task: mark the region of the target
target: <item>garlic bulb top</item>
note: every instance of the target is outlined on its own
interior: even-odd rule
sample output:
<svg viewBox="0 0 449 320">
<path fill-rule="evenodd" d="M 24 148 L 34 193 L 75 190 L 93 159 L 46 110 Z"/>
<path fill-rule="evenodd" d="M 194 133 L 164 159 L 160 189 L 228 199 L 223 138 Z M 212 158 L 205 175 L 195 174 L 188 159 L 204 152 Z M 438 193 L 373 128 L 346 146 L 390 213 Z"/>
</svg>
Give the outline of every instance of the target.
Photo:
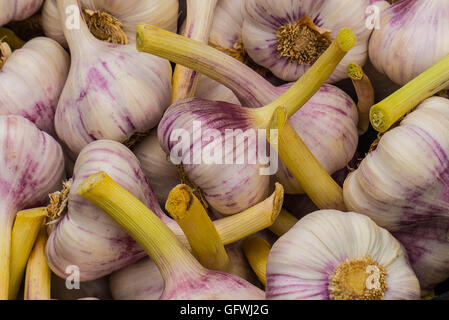
<svg viewBox="0 0 449 320">
<path fill-rule="evenodd" d="M 4 25 L 11 21 L 23 20 L 26 19 L 36 12 L 39 9 L 43 2 L 43 0 L 2 0 L 0 3 L 0 26 Z"/>
<path fill-rule="evenodd" d="M 420 298 L 420 289 L 418 281 L 409 264 L 405 252 L 398 241 L 386 230 L 377 226 L 372 220 L 363 215 L 352 212 L 345 213 L 333 210 L 322 210 L 310 214 L 302 219 L 273 245 L 267 261 L 267 282 L 266 291 L 267 299 L 285 299 L 298 300 L 302 299 L 341 300 L 416 299 Z"/>
<path fill-rule="evenodd" d="M 317 59 L 329 46 L 340 30 L 345 27 L 351 28 L 356 34 L 357 42 L 354 48 L 346 55 L 328 81 L 335 82 L 347 78 L 347 65 L 351 62 L 355 62 L 360 65 L 364 64 L 368 55 L 368 42 L 371 31 L 366 25 L 365 11 L 370 4 L 369 0 L 352 1 L 348 0 L 337 1 L 327 0 L 300 0 L 296 1 L 284 0 L 275 1 L 265 0 L 247 0 L 243 26 L 243 44 L 250 57 L 258 64 L 268 69 L 276 76 L 286 81 L 293 81 L 299 78 Z"/>
<path fill-rule="evenodd" d="M 376 149 L 367 155 L 360 165 L 358 169 L 348 176 L 344 185 L 344 198 L 348 209 L 368 215 L 378 224 L 390 230 L 395 230 L 407 225 L 437 217 L 449 217 L 449 199 L 447 190 L 449 166 L 449 140 L 448 136 L 449 118 L 449 100 L 441 97 L 433 97 L 426 100 L 414 111 L 405 117 L 397 128 L 392 129 L 382 136 Z"/>
<path fill-rule="evenodd" d="M 137 52 L 133 45 L 114 45 L 99 40 L 92 36 L 81 18 L 79 29 L 69 29 L 65 26 L 64 30 L 72 55 L 72 62 L 68 78 L 60 99 L 56 113 L 55 122 L 56 131 L 59 137 L 73 153 L 78 154 L 82 148 L 94 140 L 103 139 L 108 139 L 125 142 L 131 139 L 134 135 L 146 133 L 158 123 L 165 109 L 169 105 L 171 93 L 171 67 L 168 61 L 146 54 Z M 64 15 L 66 6 L 76 4 L 77 0 L 63 0 L 58 1 L 60 12 Z"/>
<path fill-rule="evenodd" d="M 290 122 L 313 154 L 330 175 L 341 169 L 345 168 L 354 155 L 358 144 L 358 135 L 357 131 L 358 115 L 356 106 L 352 99 L 343 90 L 331 85 L 325 84 L 319 90 L 307 103 L 290 118 Z M 284 187 L 287 193 L 292 194 L 304 193 L 299 184 L 281 161 L 279 170 L 276 174 L 276 177 Z M 283 90 L 288 88 L 292 85 L 288 84 L 281 87 Z"/>
<path fill-rule="evenodd" d="M 70 65 L 69 56 L 61 46 L 52 39 L 41 37 L 32 39 L 28 42 L 20 49 L 13 52 L 2 67 L 0 65 L 0 114 L 6 115 L 13 114 L 22 116 L 33 122 L 40 129 L 55 136 L 54 120 L 57 104 L 68 74 Z"/>
<path fill-rule="evenodd" d="M 143 22 L 176 32 L 177 28 L 178 14 L 178 8 L 179 4 L 178 0 L 129 0 L 125 1 L 121 0 L 81 0 L 80 3 L 83 11 L 83 16 L 92 26 L 91 31 L 102 40 L 111 40 L 111 33 L 119 31 L 127 38 L 127 42 L 135 43 L 135 30 L 138 24 Z M 65 38 L 60 16 L 57 6 L 57 0 L 46 0 L 43 7 L 42 14 L 42 23 L 45 34 L 49 37 L 57 41 L 62 45 L 67 47 L 67 41 Z"/>
<path fill-rule="evenodd" d="M 387 75 L 391 80 L 400 85 L 404 85 L 437 62 L 449 53 L 449 41 L 446 36 L 446 31 L 449 26 L 448 10 L 449 0 L 413 1 L 403 0 L 393 4 L 382 12 L 379 29 L 375 29 L 369 43 L 369 53 L 370 59 L 378 71 Z"/>
</svg>

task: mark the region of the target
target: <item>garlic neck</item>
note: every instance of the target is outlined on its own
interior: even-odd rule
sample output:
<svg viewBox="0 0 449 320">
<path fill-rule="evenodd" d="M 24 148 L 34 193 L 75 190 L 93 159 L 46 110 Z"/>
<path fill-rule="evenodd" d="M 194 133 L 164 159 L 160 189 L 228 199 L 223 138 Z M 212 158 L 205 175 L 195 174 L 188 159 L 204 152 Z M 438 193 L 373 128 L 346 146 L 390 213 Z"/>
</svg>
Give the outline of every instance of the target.
<svg viewBox="0 0 449 320">
<path fill-rule="evenodd" d="M 0 71 L 6 62 L 9 57 L 11 56 L 12 52 L 12 51 L 8 43 L 4 42 L 3 39 L 0 39 Z"/>
<path fill-rule="evenodd" d="M 306 16 L 300 19 L 296 24 L 289 24 L 279 27 L 276 34 L 278 38 L 278 46 L 277 51 L 280 57 L 288 58 L 292 62 L 296 62 L 300 64 L 309 65 L 313 64 L 320 56 L 331 44 L 330 31 L 316 26 L 311 18 Z"/>
<path fill-rule="evenodd" d="M 48 215 L 50 221 L 56 221 L 60 219 L 64 214 L 66 210 L 68 203 L 68 199 L 73 181 L 71 178 L 70 180 L 63 182 L 63 190 L 55 192 L 49 195 L 50 200 L 50 204 L 46 208 Z"/>
<path fill-rule="evenodd" d="M 329 291 L 330 299 L 335 300 L 383 300 L 387 287 L 386 278 L 388 276 L 384 267 L 375 262 L 370 255 L 368 255 L 362 258 L 348 260 L 337 267 L 330 278 L 329 285 Z"/>
<path fill-rule="evenodd" d="M 128 44 L 128 38 L 123 30 L 123 26 L 120 20 L 116 18 L 110 14 L 99 10 L 95 10 L 83 9 L 83 16 L 90 31 L 97 39 L 105 41 L 110 43 L 117 44 Z"/>
</svg>

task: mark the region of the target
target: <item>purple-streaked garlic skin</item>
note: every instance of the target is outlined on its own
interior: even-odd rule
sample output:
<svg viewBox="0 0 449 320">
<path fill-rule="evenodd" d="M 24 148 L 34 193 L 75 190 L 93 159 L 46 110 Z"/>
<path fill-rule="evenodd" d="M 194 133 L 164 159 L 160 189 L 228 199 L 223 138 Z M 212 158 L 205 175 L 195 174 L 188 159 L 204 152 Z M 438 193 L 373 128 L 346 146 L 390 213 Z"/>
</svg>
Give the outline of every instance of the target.
<svg viewBox="0 0 449 320">
<path fill-rule="evenodd" d="M 200 78 L 199 83 L 197 88 L 196 97 L 206 100 L 217 101 L 221 101 L 237 105 L 241 104 L 235 94 L 229 89 L 223 85 L 215 81 L 204 75 L 201 75 Z"/>
<path fill-rule="evenodd" d="M 11 21 L 18 21 L 26 19 L 36 12 L 40 7 L 44 0 L 2 0 L 0 3 L 0 26 L 4 25 Z"/>
<path fill-rule="evenodd" d="M 252 152 L 248 152 L 249 146 L 245 144 L 245 157 L 244 164 L 225 164 L 226 152 L 230 151 L 224 149 L 226 131 L 230 129 L 246 131 L 255 128 L 253 119 L 245 108 L 223 102 L 215 102 L 194 98 L 181 101 L 170 106 L 160 123 L 158 129 L 158 137 L 163 150 L 169 155 L 180 146 L 179 139 L 173 134 L 181 128 L 190 134 L 190 144 L 184 141 L 189 151 L 181 155 L 184 170 L 189 179 L 202 190 L 203 195 L 212 208 L 223 214 L 234 214 L 242 211 L 258 203 L 267 196 L 269 189 L 269 176 L 259 175 L 261 166 L 256 159 L 257 155 Z M 202 156 L 198 150 L 203 150 L 210 142 L 209 137 L 195 137 L 200 131 L 193 132 L 193 121 L 199 121 L 203 135 L 207 135 L 207 130 L 212 129 L 218 130 L 221 134 L 223 148 L 221 164 L 207 164 L 203 161 L 199 164 L 194 163 L 194 157 Z M 235 157 L 236 147 L 234 143 L 232 151 Z M 250 142 L 257 144 L 257 136 L 255 141 Z M 257 130 L 252 131 L 257 135 Z M 256 145 L 253 150 L 258 150 Z"/>
<path fill-rule="evenodd" d="M 115 300 L 155 300 L 159 299 L 165 287 L 164 281 L 155 263 L 149 258 L 144 258 L 139 261 L 127 267 L 117 271 L 110 276 L 110 286 L 112 295 Z M 257 278 L 251 269 L 240 247 L 239 242 L 229 245 L 225 247 L 232 265 L 230 272 L 256 285 L 258 282 Z"/>
<path fill-rule="evenodd" d="M 175 33 L 177 29 L 178 11 L 178 0 L 129 0 L 125 1 L 121 0 L 80 0 L 81 7 L 91 10 L 98 10 L 109 14 L 116 18 L 122 23 L 123 29 L 130 43 L 135 43 L 136 31 L 137 24 L 142 23 L 153 25 Z M 43 6 L 42 13 L 42 24 L 45 34 L 49 37 L 57 41 L 66 48 L 68 45 L 61 24 L 61 19 L 57 7 L 56 0 L 46 0 Z"/>
<path fill-rule="evenodd" d="M 436 285 L 446 280 L 449 276 L 449 219 L 442 218 L 424 222 L 419 224 L 393 233 L 394 236 L 402 243 L 406 250 L 411 264 L 419 280 L 422 292 L 427 293 L 434 289 Z"/>
<path fill-rule="evenodd" d="M 187 274 L 181 274 L 167 283 L 159 300 L 265 300 L 265 292 L 259 288 L 251 284 L 245 280 L 237 276 L 227 273 L 208 270 L 201 267 L 198 272 Z"/>
<path fill-rule="evenodd" d="M 69 72 L 70 60 L 68 55 L 62 47 L 52 39 L 41 37 L 32 39 L 28 42 L 20 49 L 14 51 L 0 71 L 0 115 L 7 115 L 12 114 L 22 116 L 34 123 L 40 129 L 52 135 L 55 135 L 54 121 L 57 104 Z"/>
<path fill-rule="evenodd" d="M 210 34 L 209 42 L 215 45 L 218 45 L 224 48 L 234 49 L 235 46 L 241 39 L 245 2 L 240 0 L 219 0 L 216 7 L 214 19 Z"/>
<path fill-rule="evenodd" d="M 46 133 L 41 131 L 32 123 L 23 117 L 11 115 L 12 116 L 0 116 L 0 152 L 2 165 L 0 171 L 0 206 L 2 210 L 0 218 L 2 222 L 2 230 L 11 232 L 12 223 L 16 213 L 21 210 L 45 204 L 48 198 L 48 193 L 54 192 L 59 188 L 64 175 L 64 162 L 62 150 L 56 140 Z"/>
<path fill-rule="evenodd" d="M 74 265 L 79 266 L 81 282 L 97 279 L 132 263 L 146 255 L 143 249 L 110 217 L 89 201 L 77 195 L 76 191 L 79 184 L 89 176 L 99 171 L 105 171 L 116 181 L 141 201 L 160 217 L 164 214 L 160 208 L 156 198 L 141 168 L 137 159 L 131 151 L 118 142 L 107 140 L 99 140 L 88 145 L 80 154 L 75 164 L 73 182 L 68 199 L 68 207 L 67 212 L 58 223 L 56 228 L 49 236 L 46 249 L 47 258 L 50 268 L 59 276 L 63 278 L 67 276 L 65 272 L 67 266 Z"/>
<path fill-rule="evenodd" d="M 379 72 L 386 74 L 391 80 L 400 85 L 405 84 L 433 65 L 449 53 L 449 41 L 446 36 L 446 31 L 449 27 L 449 0 L 427 1 L 409 1 L 405 0 L 396 2 L 382 12 L 379 29 L 375 29 L 369 43 L 369 53 L 370 59 Z"/>
<path fill-rule="evenodd" d="M 116 45 L 107 43 L 97 39 L 91 35 L 85 22 L 81 20 L 80 28 L 71 30 L 65 27 L 64 31 L 67 38 L 72 56 L 72 61 L 68 78 L 58 104 L 55 119 L 55 125 L 58 136 L 68 147 L 73 153 L 77 154 L 92 141 L 106 139 L 124 142 L 137 133 L 145 133 L 157 125 L 164 111 L 170 103 L 171 91 L 171 67 L 169 61 L 137 51 L 134 45 Z M 60 9 L 62 13 L 67 5 L 73 5 L 74 0 L 61 0 Z"/>
<path fill-rule="evenodd" d="M 347 164 L 351 161 L 356 151 L 358 142 L 358 133 L 357 129 L 358 119 L 357 107 L 351 98 L 342 90 L 332 85 L 324 84 L 314 96 L 300 109 L 289 119 L 290 123 L 303 140 L 309 149 L 328 173 L 332 174 L 341 169 L 345 168 Z M 295 194 L 304 192 L 299 184 L 281 161 L 280 166 L 276 176 L 284 187 L 286 193 Z M 291 84 L 281 87 L 286 90 Z"/>
<path fill-rule="evenodd" d="M 441 97 L 433 97 L 426 100 L 402 120 L 400 125 L 384 134 L 375 150 L 369 153 L 361 163 L 358 169 L 348 176 L 344 185 L 344 198 L 348 209 L 368 215 L 378 224 L 393 232 L 406 226 L 438 217 L 449 217 L 449 195 L 448 191 L 449 169 L 449 140 L 448 136 L 449 118 L 449 100 Z"/>
<path fill-rule="evenodd" d="M 295 1 L 287 0 L 272 1 L 268 0 L 248 0 L 246 6 L 243 27 L 243 41 L 246 51 L 255 62 L 271 71 L 276 76 L 286 81 L 295 81 L 309 69 L 310 65 L 292 62 L 286 57 L 280 57 L 277 50 L 279 43 L 277 33 L 279 27 L 290 24 L 296 24 L 301 18 L 306 16 L 311 18 L 316 26 L 331 31 L 331 39 L 334 39 L 340 30 L 345 27 L 353 29 L 357 38 L 357 45 L 345 56 L 328 81 L 332 83 L 347 78 L 346 66 L 353 61 L 363 66 L 368 56 L 368 42 L 371 30 L 366 27 L 366 18 L 365 11 L 370 4 L 369 0 L 352 1 L 348 0 L 337 1 L 317 0 L 299 0 Z"/>
<path fill-rule="evenodd" d="M 267 278 L 266 295 L 268 299 L 307 300 L 330 300 L 329 285 L 330 279 L 336 268 L 347 260 L 355 259 L 370 255 L 377 263 L 385 268 L 388 275 L 386 279 L 388 287 L 384 293 L 384 299 L 420 299 L 420 289 L 418 281 L 407 260 L 406 254 L 399 242 L 386 230 L 377 226 L 372 220 L 363 215 L 352 212 L 342 212 L 334 210 L 322 210 L 310 214 L 303 218 L 274 244 L 268 258 L 267 265 Z"/>
</svg>

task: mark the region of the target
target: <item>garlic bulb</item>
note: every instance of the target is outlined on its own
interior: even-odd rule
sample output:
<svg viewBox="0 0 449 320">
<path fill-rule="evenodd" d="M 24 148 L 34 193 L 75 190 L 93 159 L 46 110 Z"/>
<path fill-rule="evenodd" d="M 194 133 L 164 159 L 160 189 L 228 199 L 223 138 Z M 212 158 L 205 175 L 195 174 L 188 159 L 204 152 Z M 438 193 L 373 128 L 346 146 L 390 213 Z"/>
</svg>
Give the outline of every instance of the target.
<svg viewBox="0 0 449 320">
<path fill-rule="evenodd" d="M 43 2 L 43 0 L 2 0 L 0 3 L 0 26 L 4 25 L 11 21 L 15 21 L 22 20 L 26 19 L 36 12 L 39 9 Z"/>
<path fill-rule="evenodd" d="M 48 193 L 55 191 L 59 186 L 64 174 L 64 161 L 61 147 L 51 136 L 41 131 L 30 121 L 20 116 L 0 116 L 0 141 L 2 160 L 0 175 L 2 183 L 1 194 L 1 204 L 2 210 L 0 227 L 2 228 L 0 235 L 0 299 L 8 299 L 9 271 L 9 261 L 12 225 L 17 212 L 23 209 L 38 206 L 46 202 Z"/>
<path fill-rule="evenodd" d="M 33 122 L 40 129 L 55 136 L 54 120 L 57 104 L 68 74 L 70 64 L 68 55 L 61 46 L 49 38 L 39 37 L 31 40 L 25 44 L 22 48 L 15 51 L 8 57 L 6 57 L 4 64 L 0 63 L 0 114 L 5 115 L 13 114 L 22 116 Z M 45 73 L 45 77 L 41 76 Z"/>
<path fill-rule="evenodd" d="M 47 260 L 53 272 L 63 279 L 67 276 L 65 271 L 68 266 L 75 265 L 80 269 L 80 281 L 87 281 L 97 279 L 136 261 L 144 256 L 144 252 L 123 229 L 94 205 L 76 194 L 76 188 L 86 177 L 100 170 L 105 170 L 118 181 L 158 214 L 163 214 L 135 156 L 124 146 L 117 142 L 108 140 L 99 140 L 88 145 L 80 154 L 75 164 L 74 173 L 74 180 L 67 198 L 67 212 L 57 223 L 55 230 L 51 233 L 47 245 Z"/>
<path fill-rule="evenodd" d="M 105 172 L 98 172 L 82 182 L 78 189 L 78 194 L 88 199 L 98 206 L 114 219 L 145 248 L 145 250 L 156 264 L 164 280 L 165 287 L 160 299 L 165 300 L 237 299 L 246 300 L 264 299 L 265 295 L 263 291 L 243 279 L 228 273 L 209 270 L 203 267 L 177 239 L 174 233 L 150 210 L 141 202 L 111 178 Z"/>
<path fill-rule="evenodd" d="M 438 284 L 449 278 L 449 219 L 434 219 L 422 223 L 405 228 L 393 233 L 393 234 L 404 246 L 408 254 L 411 265 L 418 277 L 423 294 L 428 294 Z"/>
<path fill-rule="evenodd" d="M 369 53 L 370 59 L 378 71 L 387 75 L 391 80 L 400 85 L 404 85 L 434 64 L 449 53 L 449 42 L 445 35 L 445 31 L 449 26 L 449 20 L 446 13 L 449 0 L 413 1 L 403 0 L 395 3 L 382 12 L 379 29 L 375 29 L 369 43 Z"/>
<path fill-rule="evenodd" d="M 79 29 L 68 29 L 66 25 L 64 30 L 72 55 L 72 62 L 69 75 L 58 105 L 55 118 L 56 131 L 59 137 L 73 153 L 77 154 L 87 145 L 94 140 L 107 139 L 123 142 L 132 140 L 135 135 L 146 133 L 158 123 L 165 109 L 169 105 L 171 90 L 171 67 L 168 61 L 149 55 L 138 53 L 132 45 L 116 45 L 107 43 L 94 38 L 90 33 L 85 22 L 81 19 Z M 58 0 L 59 10 L 64 15 L 66 6 L 78 4 L 76 0 Z"/>
<path fill-rule="evenodd" d="M 161 295 L 165 287 L 163 278 L 156 264 L 150 258 L 145 258 L 136 263 L 120 270 L 112 274 L 110 278 L 110 286 L 112 295 L 115 300 L 157 300 Z M 237 275 L 253 284 L 257 284 L 257 279 L 249 266 L 244 256 L 239 243 L 235 243 L 226 247 L 230 259 L 232 264 L 232 269 L 231 273 Z"/>
<path fill-rule="evenodd" d="M 223 85 L 212 79 L 206 76 L 202 75 L 199 80 L 199 82 L 196 93 L 196 97 L 207 100 L 216 101 L 221 101 L 231 103 L 237 105 L 241 104 L 235 94 L 229 89 Z"/>
<path fill-rule="evenodd" d="M 390 230 L 396 230 L 404 226 L 431 219 L 435 217 L 448 217 L 449 202 L 447 191 L 449 143 L 447 131 L 449 124 L 449 100 L 439 97 L 433 97 L 424 101 L 419 107 L 404 118 L 398 127 L 390 130 L 382 136 L 376 149 L 367 155 L 360 165 L 358 169 L 348 176 L 344 185 L 344 198 L 348 209 L 368 215 L 379 225 Z"/>
<path fill-rule="evenodd" d="M 347 78 L 346 66 L 352 61 L 360 65 L 364 64 L 368 55 L 368 42 L 371 32 L 366 26 L 366 20 L 365 11 L 370 4 L 369 0 L 352 1 L 348 0 L 339 1 L 325 0 L 302 0 L 298 1 L 282 0 L 274 2 L 269 0 L 247 0 L 243 26 L 243 44 L 250 57 L 258 64 L 268 69 L 276 76 L 286 81 L 293 81 L 299 78 L 317 59 L 326 49 L 342 28 L 348 27 L 354 30 L 357 38 L 357 43 L 341 62 L 328 81 L 335 82 Z"/>
<path fill-rule="evenodd" d="M 126 42 L 135 43 L 135 30 L 138 24 L 143 22 L 158 26 L 167 30 L 176 32 L 177 28 L 178 14 L 178 0 L 129 0 L 125 1 L 121 0 L 81 0 L 80 4 L 83 11 L 83 15 L 90 26 L 91 32 L 101 40 L 112 41 L 118 38 L 110 35 L 118 32 L 121 36 L 121 40 L 126 39 Z M 66 47 L 68 44 L 65 38 L 60 14 L 57 7 L 57 0 L 46 0 L 42 10 L 42 25 L 46 35 Z"/>
<path fill-rule="evenodd" d="M 333 210 L 322 210 L 310 214 L 303 218 L 287 233 L 274 244 L 270 252 L 267 263 L 267 280 L 266 293 L 267 299 L 282 299 L 297 300 L 304 299 L 337 300 L 420 299 L 420 289 L 418 281 L 408 262 L 405 252 L 398 241 L 386 230 L 377 226 L 372 220 L 363 215 L 352 212 L 345 213 Z"/>
<path fill-rule="evenodd" d="M 73 300 L 82 299 L 86 297 L 94 297 L 103 300 L 112 300 L 109 284 L 109 278 L 107 277 L 101 278 L 96 280 L 85 282 L 80 283 L 79 289 L 75 290 L 68 289 L 66 283 L 66 278 L 62 279 L 57 276 L 53 274 L 51 282 L 52 282 L 51 295 L 54 299 L 65 300 Z"/>
</svg>

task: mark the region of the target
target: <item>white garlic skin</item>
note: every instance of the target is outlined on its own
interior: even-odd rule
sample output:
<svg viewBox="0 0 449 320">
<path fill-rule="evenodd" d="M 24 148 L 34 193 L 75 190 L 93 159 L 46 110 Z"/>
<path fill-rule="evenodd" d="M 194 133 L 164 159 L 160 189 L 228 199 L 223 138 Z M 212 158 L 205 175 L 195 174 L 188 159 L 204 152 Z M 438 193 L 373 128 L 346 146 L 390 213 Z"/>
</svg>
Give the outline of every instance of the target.
<svg viewBox="0 0 449 320">
<path fill-rule="evenodd" d="M 321 210 L 310 214 L 303 218 L 274 244 L 270 252 L 267 263 L 267 284 L 266 289 L 267 299 L 308 300 L 326 300 L 330 298 L 328 287 L 330 278 L 338 266 L 348 260 L 361 258 L 370 255 L 376 263 L 385 268 L 387 273 L 386 281 L 388 287 L 384 293 L 384 300 L 397 299 L 420 299 L 420 289 L 418 281 L 409 264 L 405 252 L 398 241 L 386 230 L 377 226 L 372 220 L 363 215 L 352 212 L 342 212 L 334 210 Z"/>
<path fill-rule="evenodd" d="M 12 114 L 22 116 L 33 122 L 40 129 L 55 136 L 54 120 L 57 104 L 69 72 L 70 62 L 69 56 L 65 51 L 58 43 L 51 39 L 43 37 L 33 38 L 20 49 L 14 51 L 0 70 L 0 115 L 7 115 Z"/>
<path fill-rule="evenodd" d="M 446 31 L 449 27 L 448 8 L 449 0 L 431 0 L 429 1 L 399 1 L 383 11 L 381 17 L 380 28 L 374 30 L 369 43 L 369 53 L 370 59 L 378 71 L 387 75 L 391 80 L 400 85 L 404 85 L 440 60 L 449 53 L 449 40 L 446 35 Z"/>
<path fill-rule="evenodd" d="M 139 23 L 143 23 L 153 25 L 175 33 L 177 29 L 178 13 L 178 0 L 117 0 L 80 0 L 81 7 L 91 10 L 97 10 L 108 13 L 118 19 L 123 24 L 123 30 L 127 36 L 130 43 L 135 43 L 136 33 L 136 28 Z M 57 8 L 56 0 L 46 0 L 42 10 L 42 24 L 45 34 L 49 37 L 55 40 L 65 47 L 67 47 L 67 41 L 65 38 L 61 22 L 60 15 Z"/>
<path fill-rule="evenodd" d="M 422 103 L 401 121 L 400 126 L 394 128 L 383 135 L 376 149 L 368 154 L 361 163 L 358 169 L 349 175 L 344 184 L 344 199 L 348 209 L 368 215 L 378 224 L 392 231 L 397 230 L 405 226 L 437 217 L 449 217 L 449 198 L 447 188 L 449 176 L 449 137 L 448 133 L 449 121 L 449 100 L 441 97 L 431 97 Z"/>
<path fill-rule="evenodd" d="M 84 147 L 94 140 L 107 139 L 124 142 L 137 133 L 145 133 L 157 125 L 164 111 L 169 106 L 171 95 L 171 66 L 168 61 L 145 53 L 137 52 L 134 45 L 116 45 L 107 43 L 92 37 L 86 25 L 83 21 L 79 30 L 65 30 L 72 56 L 72 61 L 68 78 L 58 104 L 55 119 L 55 124 L 57 135 L 74 154 L 78 154 Z M 64 0 L 61 4 L 61 10 L 65 5 L 72 4 L 71 0 Z"/>
<path fill-rule="evenodd" d="M 301 137 L 309 149 L 328 173 L 332 174 L 341 169 L 346 167 L 355 154 L 358 143 L 358 133 L 357 129 L 358 119 L 358 115 L 357 108 L 353 100 L 342 90 L 332 85 L 324 84 L 310 100 L 289 119 L 290 123 Z M 286 193 L 293 194 L 300 194 L 304 192 L 299 184 L 281 161 L 279 161 L 280 165 L 276 177 L 284 187 Z M 289 84 L 280 88 L 286 89 L 292 85 Z"/>
<path fill-rule="evenodd" d="M 256 63 L 268 69 L 279 78 L 286 81 L 295 81 L 308 70 L 311 66 L 289 61 L 287 57 L 279 57 L 277 50 L 278 40 L 276 33 L 279 27 L 297 22 L 304 16 L 311 17 L 318 27 L 331 30 L 331 39 L 335 39 L 340 29 L 347 27 L 352 29 L 356 34 L 357 42 L 353 49 L 348 52 L 329 79 L 328 82 L 332 83 L 347 78 L 347 66 L 351 61 L 363 66 L 368 56 L 368 42 L 371 32 L 366 26 L 366 18 L 365 11 L 370 4 L 369 0 L 354 1 L 350 0 L 333 1 L 323 0 L 280 0 L 276 1 L 266 0 L 247 0 L 243 28 L 243 42 L 247 52 Z"/>
<path fill-rule="evenodd" d="M 201 75 L 197 89 L 196 95 L 195 96 L 202 99 L 214 101 L 221 101 L 237 105 L 241 105 L 241 104 L 235 94 L 229 89 L 225 86 L 210 78 L 204 75 Z"/>
<path fill-rule="evenodd" d="M 243 20 L 245 5 L 245 1 L 239 0 L 219 0 L 216 8 L 213 22 L 210 34 L 209 42 L 215 45 L 218 45 L 224 48 L 233 49 L 235 45 L 240 40 L 241 42 Z"/>
<path fill-rule="evenodd" d="M 4 25 L 11 21 L 18 21 L 23 20 L 28 18 L 38 10 L 42 4 L 44 0 L 2 0 L 0 3 L 0 26 Z"/>
</svg>

